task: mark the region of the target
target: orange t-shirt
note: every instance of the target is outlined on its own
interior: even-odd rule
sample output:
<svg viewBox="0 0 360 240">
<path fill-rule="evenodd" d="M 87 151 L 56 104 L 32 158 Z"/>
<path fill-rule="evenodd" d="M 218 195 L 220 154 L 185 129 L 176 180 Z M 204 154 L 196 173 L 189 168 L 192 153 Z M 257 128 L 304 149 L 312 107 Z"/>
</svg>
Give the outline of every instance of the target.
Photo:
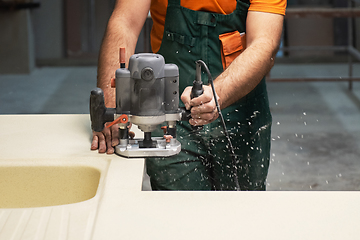
<svg viewBox="0 0 360 240">
<path fill-rule="evenodd" d="M 163 35 L 166 13 L 167 8 L 168 0 L 152 0 L 150 10 L 153 21 L 153 25 L 151 33 L 151 43 L 153 52 L 157 52 L 160 48 L 161 43 Z M 237 0 L 209 0 L 203 1 L 185 0 L 181 0 L 181 6 L 197 11 L 204 11 L 217 13 L 224 14 L 229 14 L 233 12 L 236 8 Z M 250 0 L 250 4 L 249 11 L 256 11 L 274 13 L 285 15 L 285 11 L 287 3 L 287 0 Z"/>
</svg>

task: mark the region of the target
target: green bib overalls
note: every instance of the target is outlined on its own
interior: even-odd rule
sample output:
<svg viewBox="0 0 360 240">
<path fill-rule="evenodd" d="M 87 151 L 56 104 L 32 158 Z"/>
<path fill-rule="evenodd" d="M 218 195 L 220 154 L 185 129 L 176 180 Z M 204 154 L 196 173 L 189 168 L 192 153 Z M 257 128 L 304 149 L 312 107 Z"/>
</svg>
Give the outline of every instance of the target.
<svg viewBox="0 0 360 240">
<path fill-rule="evenodd" d="M 152 190 L 234 190 L 236 186 L 232 172 L 234 168 L 228 147 L 228 143 L 225 136 L 219 119 L 204 126 L 203 130 L 194 132 L 188 122 L 181 122 L 177 124 L 177 139 L 182 143 L 182 149 L 179 155 L 167 158 L 150 158 L 146 160 L 146 168 L 151 180 Z M 179 67 L 180 83 L 180 94 L 188 86 L 192 86 L 195 75 L 195 61 L 201 59 L 208 65 L 214 79 L 223 71 L 219 35 L 234 31 L 245 32 L 245 27 L 248 5 L 238 0 L 236 9 L 233 13 L 226 15 L 191 10 L 180 6 L 180 0 L 169 0 L 168 5 L 162 43 L 158 53 L 164 56 L 166 63 L 174 63 Z M 265 183 L 269 166 L 270 150 L 271 117 L 264 78 L 257 87 L 246 96 L 222 111 L 231 140 L 237 156 L 237 173 L 241 190 L 265 190 Z M 207 85 L 207 78 L 204 73 L 202 77 L 203 82 Z"/>
</svg>

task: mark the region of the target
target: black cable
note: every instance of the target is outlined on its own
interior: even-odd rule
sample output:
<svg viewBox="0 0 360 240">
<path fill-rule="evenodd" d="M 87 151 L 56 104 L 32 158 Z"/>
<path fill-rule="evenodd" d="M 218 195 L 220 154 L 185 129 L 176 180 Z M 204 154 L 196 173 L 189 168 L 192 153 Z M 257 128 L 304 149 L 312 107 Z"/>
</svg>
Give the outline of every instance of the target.
<svg viewBox="0 0 360 240">
<path fill-rule="evenodd" d="M 233 175 L 236 186 L 236 190 L 239 191 L 241 190 L 238 179 L 237 169 L 236 160 L 237 157 L 236 157 L 232 143 L 228 133 L 224 119 L 222 114 L 220 108 L 217 98 L 213 81 L 211 74 L 206 64 L 201 60 L 197 60 L 196 63 L 200 63 L 205 70 L 207 74 L 208 78 L 208 82 L 210 83 L 212 90 L 214 98 L 216 105 L 217 110 L 219 114 L 224 132 L 229 144 L 230 154 L 232 158 L 233 170 Z"/>
</svg>

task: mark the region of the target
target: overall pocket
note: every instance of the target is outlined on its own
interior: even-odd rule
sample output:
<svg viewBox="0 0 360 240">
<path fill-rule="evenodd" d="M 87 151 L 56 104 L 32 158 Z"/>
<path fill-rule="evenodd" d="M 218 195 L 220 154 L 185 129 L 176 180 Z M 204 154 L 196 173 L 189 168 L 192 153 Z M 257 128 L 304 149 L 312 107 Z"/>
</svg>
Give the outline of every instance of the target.
<svg viewBox="0 0 360 240">
<path fill-rule="evenodd" d="M 241 33 L 237 31 L 226 33 L 219 35 L 219 39 L 221 44 L 221 53 L 223 69 L 225 70 L 237 56 L 238 56 L 245 50 L 246 46 L 246 37 L 245 33 Z"/>
</svg>

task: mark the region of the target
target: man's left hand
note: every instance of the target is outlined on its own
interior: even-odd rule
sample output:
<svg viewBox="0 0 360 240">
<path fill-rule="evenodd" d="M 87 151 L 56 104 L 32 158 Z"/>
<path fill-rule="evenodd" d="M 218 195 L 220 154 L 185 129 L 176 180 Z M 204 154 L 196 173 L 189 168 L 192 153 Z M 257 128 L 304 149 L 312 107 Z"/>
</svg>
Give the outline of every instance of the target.
<svg viewBox="0 0 360 240">
<path fill-rule="evenodd" d="M 215 101 L 212 90 L 210 86 L 203 85 L 204 90 L 203 94 L 198 97 L 191 99 L 190 95 L 192 87 L 190 86 L 185 89 L 181 96 L 181 99 L 185 106 L 187 110 L 191 110 L 191 117 L 192 117 L 189 121 L 190 125 L 199 126 L 208 124 L 212 122 L 218 118 L 219 114 L 217 110 Z M 220 100 L 218 96 L 217 98 L 220 105 Z"/>
</svg>

